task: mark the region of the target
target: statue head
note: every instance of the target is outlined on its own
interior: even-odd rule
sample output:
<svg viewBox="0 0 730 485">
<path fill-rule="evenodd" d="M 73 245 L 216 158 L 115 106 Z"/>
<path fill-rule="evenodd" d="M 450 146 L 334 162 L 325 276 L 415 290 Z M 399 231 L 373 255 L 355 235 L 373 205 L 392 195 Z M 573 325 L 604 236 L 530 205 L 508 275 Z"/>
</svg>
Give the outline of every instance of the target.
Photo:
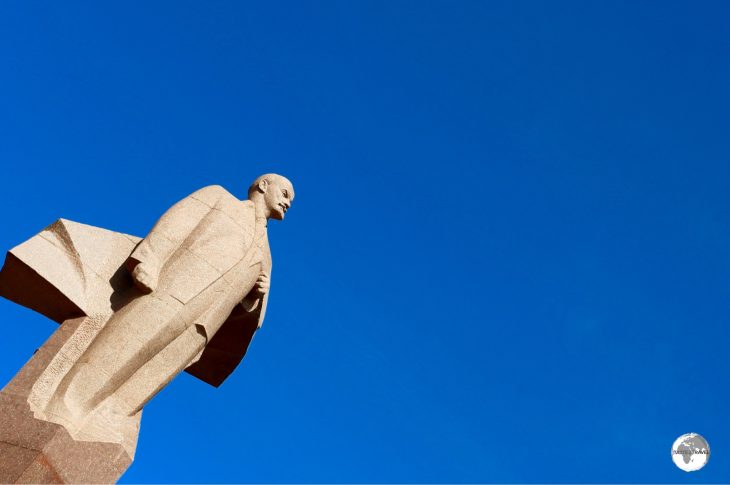
<svg viewBox="0 0 730 485">
<path fill-rule="evenodd" d="M 249 200 L 253 201 L 256 206 L 262 209 L 267 218 L 272 218 L 283 221 L 285 213 L 291 206 L 294 196 L 294 191 L 293 186 L 287 178 L 277 174 L 265 174 L 257 178 L 250 187 L 248 191 Z"/>
</svg>

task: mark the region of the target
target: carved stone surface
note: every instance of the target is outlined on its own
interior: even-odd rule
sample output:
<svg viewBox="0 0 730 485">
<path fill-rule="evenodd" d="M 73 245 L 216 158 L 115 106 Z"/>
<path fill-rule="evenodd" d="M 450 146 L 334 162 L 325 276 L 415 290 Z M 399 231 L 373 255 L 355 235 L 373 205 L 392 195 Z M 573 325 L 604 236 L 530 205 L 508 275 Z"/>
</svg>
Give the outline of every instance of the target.
<svg viewBox="0 0 730 485">
<path fill-rule="evenodd" d="M 270 174 L 259 177 L 249 189 L 249 199 L 241 202 L 220 186 L 205 187 L 185 198 L 168 210 L 144 239 L 61 219 L 28 241 L 11 250 L 0 273 L 0 295 L 42 313 L 62 325 L 0 393 L 0 482 L 16 483 L 33 482 L 113 482 L 122 474 L 134 457 L 143 406 L 183 370 L 216 387 L 239 365 L 256 330 L 261 326 L 267 305 L 271 260 L 267 236 L 267 219 L 283 219 L 295 195 L 291 183 L 283 177 Z"/>
<path fill-rule="evenodd" d="M 73 439 L 64 426 L 35 417 L 28 401 L 34 385 L 61 348 L 75 332 L 85 319 L 83 317 L 66 321 L 33 356 L 30 360 L 0 393 L 0 483 L 103 483 L 114 482 L 127 468 L 133 459 L 138 423 L 133 435 L 135 441 L 126 447 L 117 443 L 80 441 Z"/>
</svg>

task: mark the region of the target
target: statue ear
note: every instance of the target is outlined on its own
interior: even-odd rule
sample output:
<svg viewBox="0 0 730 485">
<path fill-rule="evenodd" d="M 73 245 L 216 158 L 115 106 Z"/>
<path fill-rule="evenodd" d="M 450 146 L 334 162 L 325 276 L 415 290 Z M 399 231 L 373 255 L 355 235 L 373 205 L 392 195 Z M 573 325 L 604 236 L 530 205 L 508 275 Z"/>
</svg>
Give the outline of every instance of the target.
<svg viewBox="0 0 730 485">
<path fill-rule="evenodd" d="M 259 190 L 263 193 L 267 193 L 266 192 L 269 184 L 268 181 L 269 180 L 263 179 L 258 182 L 258 186 Z"/>
</svg>

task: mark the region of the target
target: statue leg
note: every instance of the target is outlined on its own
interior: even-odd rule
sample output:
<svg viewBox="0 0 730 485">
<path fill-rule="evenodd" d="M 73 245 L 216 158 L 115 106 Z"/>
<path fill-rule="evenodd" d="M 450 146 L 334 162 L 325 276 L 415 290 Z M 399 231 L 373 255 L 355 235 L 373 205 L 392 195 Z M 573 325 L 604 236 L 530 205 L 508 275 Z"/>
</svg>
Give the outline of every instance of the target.
<svg viewBox="0 0 730 485">
<path fill-rule="evenodd" d="M 113 315 L 78 361 L 68 373 L 59 386 L 49 410 L 55 414 L 70 414 L 73 422 L 86 415 L 105 399 L 111 395 L 137 371 L 186 330 L 191 321 L 183 313 L 184 306 L 173 298 L 151 294 L 137 298 Z"/>
<path fill-rule="evenodd" d="M 191 325 L 186 330 L 159 353 L 147 362 L 118 389 L 114 395 L 124 415 L 131 416 L 139 411 L 159 392 L 173 379 L 200 356 L 207 343 L 204 330 L 198 325 Z"/>
</svg>

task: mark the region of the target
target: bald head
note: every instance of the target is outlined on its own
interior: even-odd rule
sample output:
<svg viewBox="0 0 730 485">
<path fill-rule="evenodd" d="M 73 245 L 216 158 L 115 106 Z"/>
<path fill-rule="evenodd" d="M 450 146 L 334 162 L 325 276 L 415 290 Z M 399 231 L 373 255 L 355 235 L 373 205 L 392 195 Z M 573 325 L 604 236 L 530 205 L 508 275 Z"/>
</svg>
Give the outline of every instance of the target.
<svg viewBox="0 0 730 485">
<path fill-rule="evenodd" d="M 282 220 L 286 212 L 291 206 L 294 196 L 294 191 L 292 183 L 286 178 L 277 174 L 264 174 L 257 178 L 249 188 L 248 193 L 249 200 L 253 201 L 255 205 L 263 211 L 267 218 L 271 218 Z"/>
</svg>

